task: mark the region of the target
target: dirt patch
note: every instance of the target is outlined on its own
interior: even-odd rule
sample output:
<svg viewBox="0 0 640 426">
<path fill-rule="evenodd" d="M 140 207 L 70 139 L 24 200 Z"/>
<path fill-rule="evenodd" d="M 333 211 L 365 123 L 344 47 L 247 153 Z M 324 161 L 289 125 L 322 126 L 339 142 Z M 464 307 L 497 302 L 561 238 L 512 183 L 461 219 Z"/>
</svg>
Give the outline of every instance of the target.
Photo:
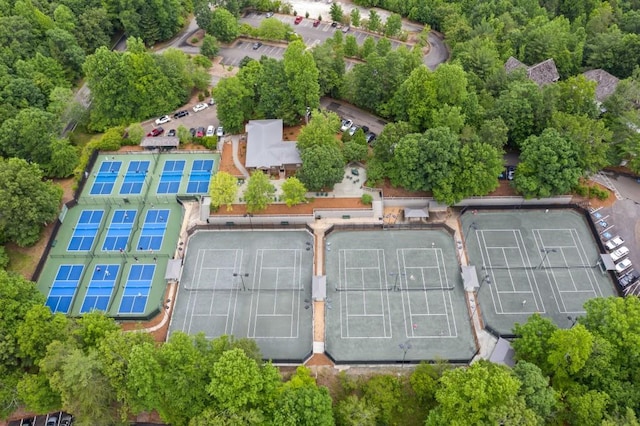
<svg viewBox="0 0 640 426">
<path fill-rule="evenodd" d="M 389 179 L 385 179 L 383 183 L 374 187 L 382 190 L 385 197 L 413 197 L 411 198 L 420 197 L 429 197 L 432 195 L 428 192 L 422 191 L 410 191 L 399 187 L 395 187 L 390 183 Z"/>
<path fill-rule="evenodd" d="M 580 183 L 585 186 L 592 187 L 596 186 L 600 189 L 608 192 L 608 196 L 606 199 L 602 200 L 598 198 L 589 198 L 581 196 L 574 194 L 572 202 L 579 205 L 583 205 L 587 204 L 591 208 L 595 208 L 610 207 L 618 200 L 615 196 L 612 191 L 600 184 L 592 181 L 585 181 Z"/>
<path fill-rule="evenodd" d="M 234 176 L 239 178 L 244 177 L 242 173 L 235 165 L 233 161 L 233 148 L 232 143 L 230 141 L 223 143 L 222 149 L 220 165 L 219 171 L 223 171 L 228 173 Z M 246 141 L 240 141 L 238 149 L 238 155 L 240 163 L 244 165 L 246 160 Z"/>
<path fill-rule="evenodd" d="M 303 125 L 297 125 L 299 126 L 285 127 L 283 129 L 283 140 L 288 141 L 296 141 L 298 140 L 298 136 L 300 132 L 303 127 Z"/>
</svg>

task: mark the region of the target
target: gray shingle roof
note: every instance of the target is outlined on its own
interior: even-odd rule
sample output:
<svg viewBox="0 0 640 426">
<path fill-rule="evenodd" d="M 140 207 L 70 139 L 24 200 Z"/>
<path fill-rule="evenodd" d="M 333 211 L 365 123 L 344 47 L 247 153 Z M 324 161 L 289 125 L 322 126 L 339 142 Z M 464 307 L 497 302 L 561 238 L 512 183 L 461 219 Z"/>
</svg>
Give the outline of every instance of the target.
<svg viewBox="0 0 640 426">
<path fill-rule="evenodd" d="M 145 148 L 168 147 L 179 147 L 179 140 L 177 137 L 161 136 L 158 137 L 145 137 L 141 142 L 140 146 Z"/>
<path fill-rule="evenodd" d="M 541 86 L 558 81 L 560 77 L 553 59 L 551 58 L 537 64 L 530 66 L 528 66 L 513 57 L 509 57 L 505 65 L 506 72 L 509 73 L 517 69 L 526 69 L 528 78 Z"/>
<path fill-rule="evenodd" d="M 596 90 L 596 100 L 599 102 L 603 102 L 608 97 L 615 92 L 615 90 L 619 82 L 619 79 L 606 71 L 602 69 L 595 69 L 584 72 L 583 74 L 587 80 L 593 81 L 597 83 Z"/>
<path fill-rule="evenodd" d="M 522 68 L 527 68 L 527 66 L 514 57 L 512 55 L 511 58 L 510 56 L 505 64 L 505 69 L 507 73 L 509 73 L 517 69 Z"/>
<path fill-rule="evenodd" d="M 302 162 L 297 146 L 296 142 L 283 141 L 283 123 L 281 119 L 273 119 L 271 120 L 253 120 L 248 122 L 246 126 L 247 138 L 247 152 L 245 166 L 249 168 L 269 168 L 292 164 L 301 164 Z"/>
</svg>

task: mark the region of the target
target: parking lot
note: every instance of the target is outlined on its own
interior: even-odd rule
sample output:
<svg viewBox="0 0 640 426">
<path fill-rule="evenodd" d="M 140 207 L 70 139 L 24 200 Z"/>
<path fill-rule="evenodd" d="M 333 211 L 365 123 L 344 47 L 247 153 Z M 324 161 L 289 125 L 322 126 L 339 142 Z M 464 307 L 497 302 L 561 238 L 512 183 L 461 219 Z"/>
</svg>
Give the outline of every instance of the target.
<svg viewBox="0 0 640 426">
<path fill-rule="evenodd" d="M 217 105 L 208 105 L 209 100 L 208 98 L 204 101 L 209 107 L 199 112 L 193 112 L 193 106 L 201 102 L 198 101 L 188 103 L 176 111 L 167 111 L 166 113 L 171 118 L 170 122 L 158 126 L 154 123 L 157 117 L 142 123 L 144 130 L 148 132 L 157 127 L 161 126 L 164 130 L 163 136 L 166 136 L 170 129 L 176 129 L 181 125 L 188 129 L 202 127 L 207 128 L 210 124 L 215 128 L 220 125 L 217 115 Z M 182 110 L 186 110 L 190 113 L 188 116 L 180 118 L 174 118 L 174 113 Z"/>
<path fill-rule="evenodd" d="M 72 424 L 72 416 L 63 412 L 56 412 L 45 415 L 42 415 L 30 417 L 26 417 L 21 419 L 8 422 L 8 426 L 68 426 Z"/>
</svg>

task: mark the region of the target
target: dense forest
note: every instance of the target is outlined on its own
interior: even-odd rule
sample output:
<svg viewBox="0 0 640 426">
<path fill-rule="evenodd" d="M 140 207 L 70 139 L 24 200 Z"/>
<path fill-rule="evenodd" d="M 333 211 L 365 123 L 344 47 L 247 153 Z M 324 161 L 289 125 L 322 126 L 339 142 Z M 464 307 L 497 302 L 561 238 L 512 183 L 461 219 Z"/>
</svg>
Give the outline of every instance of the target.
<svg viewBox="0 0 640 426">
<path fill-rule="evenodd" d="M 166 343 L 156 344 L 148 333 L 122 331 L 113 320 L 96 311 L 76 320 L 49 311 L 42 296 L 30 282 L 0 270 L 0 417 L 5 417 L 20 405 L 39 414 L 62 409 L 74 414 L 78 425 L 96 426 L 125 424 L 134 415 L 155 409 L 164 421 L 176 426 L 247 425 L 445 425 L 449 424 L 516 425 L 638 425 L 637 416 L 640 409 L 640 363 L 637 354 L 640 332 L 640 301 L 637 297 L 594 299 L 586 303 L 586 313 L 571 329 L 561 329 L 547 319 L 534 315 L 524 324 L 517 324 L 513 331 L 520 337 L 513 341 L 517 362 L 513 369 L 481 360 L 464 369 L 441 363 L 419 365 L 405 374 L 368 372 L 364 374 L 320 372 L 324 386 L 315 381 L 318 376 L 302 366 L 294 373 L 280 372 L 272 364 L 263 362 L 255 341 L 225 336 L 212 340 L 175 332 Z"/>
</svg>

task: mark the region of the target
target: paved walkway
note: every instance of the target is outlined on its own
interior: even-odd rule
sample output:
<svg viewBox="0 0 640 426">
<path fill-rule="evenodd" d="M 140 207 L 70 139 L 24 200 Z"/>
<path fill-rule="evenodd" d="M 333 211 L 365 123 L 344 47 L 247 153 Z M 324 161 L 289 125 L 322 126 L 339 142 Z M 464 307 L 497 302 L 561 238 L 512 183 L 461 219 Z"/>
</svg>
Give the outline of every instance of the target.
<svg viewBox="0 0 640 426">
<path fill-rule="evenodd" d="M 248 179 L 250 175 L 244 166 L 240 161 L 238 156 L 239 146 L 241 135 L 230 135 L 232 136 L 227 136 L 223 139 L 231 139 L 232 143 L 232 156 L 235 167 Z"/>
</svg>

